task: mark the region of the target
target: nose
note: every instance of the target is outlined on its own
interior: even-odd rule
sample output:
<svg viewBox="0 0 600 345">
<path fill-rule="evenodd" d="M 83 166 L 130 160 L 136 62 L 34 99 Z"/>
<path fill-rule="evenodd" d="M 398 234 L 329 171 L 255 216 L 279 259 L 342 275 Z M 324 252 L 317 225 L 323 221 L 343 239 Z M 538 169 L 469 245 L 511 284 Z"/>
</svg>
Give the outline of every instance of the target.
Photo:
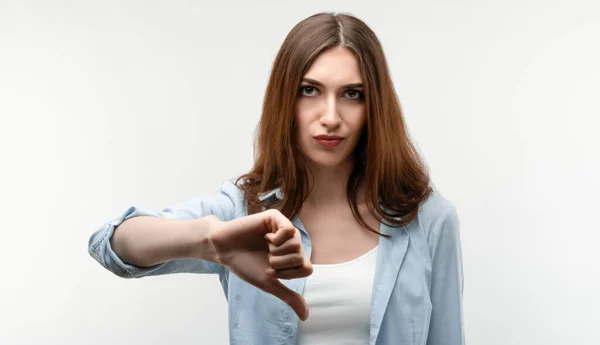
<svg viewBox="0 0 600 345">
<path fill-rule="evenodd" d="M 341 118 L 339 112 L 338 106 L 334 95 L 326 98 L 324 108 L 321 114 L 320 121 L 323 125 L 329 128 L 334 128 L 338 127 L 341 123 Z"/>
</svg>

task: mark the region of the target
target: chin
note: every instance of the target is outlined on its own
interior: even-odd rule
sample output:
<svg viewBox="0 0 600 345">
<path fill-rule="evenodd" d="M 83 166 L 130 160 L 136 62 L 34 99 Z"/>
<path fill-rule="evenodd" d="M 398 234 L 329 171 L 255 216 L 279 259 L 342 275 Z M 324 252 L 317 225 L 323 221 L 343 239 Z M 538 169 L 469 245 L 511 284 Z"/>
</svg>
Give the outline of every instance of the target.
<svg viewBox="0 0 600 345">
<path fill-rule="evenodd" d="M 314 155 L 307 155 L 308 160 L 310 163 L 319 167 L 335 167 L 340 165 L 346 161 L 350 157 L 341 157 L 337 155 L 318 155 L 312 154 Z"/>
</svg>

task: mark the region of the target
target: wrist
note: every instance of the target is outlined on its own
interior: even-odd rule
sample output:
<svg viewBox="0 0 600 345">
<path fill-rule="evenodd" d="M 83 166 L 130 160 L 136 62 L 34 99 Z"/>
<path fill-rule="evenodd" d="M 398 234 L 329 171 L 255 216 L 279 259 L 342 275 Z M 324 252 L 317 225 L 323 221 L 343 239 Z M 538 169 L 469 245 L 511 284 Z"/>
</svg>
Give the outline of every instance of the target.
<svg viewBox="0 0 600 345">
<path fill-rule="evenodd" d="M 211 215 L 190 221 L 190 226 L 193 239 L 192 241 L 192 248 L 190 248 L 191 256 L 193 258 L 199 259 L 212 262 L 218 262 L 218 256 L 212 240 L 212 234 L 224 223 L 214 215 Z"/>
</svg>

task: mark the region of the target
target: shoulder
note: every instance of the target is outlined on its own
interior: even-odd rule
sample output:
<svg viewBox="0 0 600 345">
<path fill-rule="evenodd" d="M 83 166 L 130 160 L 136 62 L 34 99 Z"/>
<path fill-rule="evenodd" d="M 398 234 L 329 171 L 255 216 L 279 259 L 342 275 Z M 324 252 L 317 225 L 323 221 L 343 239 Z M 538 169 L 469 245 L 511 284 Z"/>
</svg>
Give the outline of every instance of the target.
<svg viewBox="0 0 600 345">
<path fill-rule="evenodd" d="M 244 199 L 244 195 L 242 190 L 235 184 L 235 179 L 230 179 L 225 181 L 221 184 L 220 191 L 221 194 L 228 197 L 232 199 Z"/>
<path fill-rule="evenodd" d="M 431 239 L 432 237 L 439 236 L 442 231 L 449 228 L 452 230 L 458 228 L 458 216 L 456 210 L 456 208 L 453 203 L 444 197 L 438 192 L 434 190 L 428 196 L 420 206 L 416 220 L 421 231 L 423 231 L 426 236 L 426 238 Z"/>
<path fill-rule="evenodd" d="M 219 197 L 222 203 L 228 205 L 231 210 L 228 218 L 232 219 L 237 218 L 244 215 L 247 211 L 247 203 L 245 199 L 244 193 L 241 188 L 235 184 L 235 179 L 229 179 L 222 183 L 220 188 Z"/>
</svg>

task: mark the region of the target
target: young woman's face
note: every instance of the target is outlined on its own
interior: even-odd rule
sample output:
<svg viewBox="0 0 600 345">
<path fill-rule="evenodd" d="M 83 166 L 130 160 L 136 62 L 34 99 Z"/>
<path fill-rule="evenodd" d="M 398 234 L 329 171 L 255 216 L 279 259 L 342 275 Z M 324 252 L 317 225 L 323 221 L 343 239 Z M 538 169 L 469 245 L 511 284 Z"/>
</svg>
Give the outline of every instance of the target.
<svg viewBox="0 0 600 345">
<path fill-rule="evenodd" d="M 296 131 L 296 140 L 302 154 L 308 158 L 311 163 L 321 166 L 335 166 L 352 159 L 352 154 L 360 137 L 361 131 L 365 123 L 365 105 L 361 73 L 358 60 L 354 54 L 348 48 L 332 48 L 322 53 L 317 57 L 304 76 L 300 85 L 295 112 L 297 126 Z"/>
</svg>

